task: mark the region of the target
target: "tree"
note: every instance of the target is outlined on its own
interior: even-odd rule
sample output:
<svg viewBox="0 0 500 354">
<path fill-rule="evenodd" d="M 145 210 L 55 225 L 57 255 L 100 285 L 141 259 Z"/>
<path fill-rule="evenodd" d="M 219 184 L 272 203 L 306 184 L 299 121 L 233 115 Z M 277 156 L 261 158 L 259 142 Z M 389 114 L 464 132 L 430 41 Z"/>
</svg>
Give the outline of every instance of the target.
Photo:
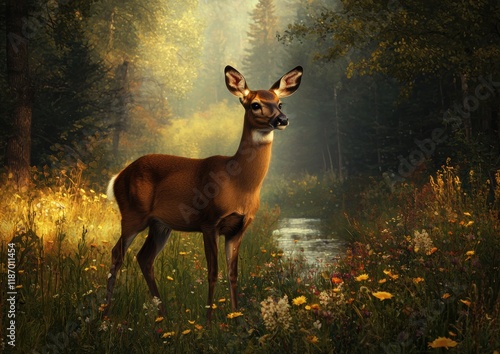
<svg viewBox="0 0 500 354">
<path fill-rule="evenodd" d="M 315 44 L 309 50 L 315 52 L 315 59 L 335 67 L 341 61 L 347 61 L 342 77 L 342 90 L 338 92 L 339 116 L 344 123 L 339 130 L 344 133 L 345 161 L 352 169 L 353 157 L 358 159 L 357 170 L 376 170 L 389 167 L 391 161 L 418 156 L 416 164 L 433 168 L 432 163 L 441 164 L 445 154 L 462 162 L 478 161 L 484 170 L 493 170 L 498 164 L 500 126 L 499 91 L 500 65 L 497 59 L 500 54 L 500 31 L 497 24 L 500 19 L 500 5 L 497 1 L 486 0 L 473 3 L 448 0 L 432 4 L 427 1 L 399 2 L 395 1 L 345 0 L 328 5 L 319 0 L 312 0 L 300 11 L 308 11 L 307 16 L 299 16 L 281 38 L 286 43 L 302 42 L 306 45 Z M 431 137 L 435 129 L 446 129 L 447 143 L 435 146 L 422 157 L 419 144 Z M 360 160 L 366 160 L 365 167 L 360 164 Z M 395 95 L 394 89 L 399 90 L 400 96 Z M 327 87 L 324 82 L 317 84 Z"/>
<path fill-rule="evenodd" d="M 245 71 L 250 78 L 249 81 L 256 87 L 265 87 L 272 84 L 275 77 L 279 77 L 281 65 L 280 59 L 282 58 L 283 51 L 276 38 L 278 31 L 278 20 L 274 13 L 275 11 L 273 0 L 260 0 L 251 14 L 250 29 L 248 33 L 249 47 L 247 50 L 247 54 L 243 62 Z"/>
<path fill-rule="evenodd" d="M 28 40 L 24 34 L 23 29 L 23 23 L 28 17 L 28 3 L 24 0 L 7 0 L 6 23 L 7 47 L 6 53 L 7 59 L 7 71 L 9 94 L 12 105 L 10 110 L 12 133 L 7 142 L 6 151 L 6 164 L 7 170 L 19 187 L 27 186 L 30 176 L 31 146 L 31 127 L 33 98 L 33 94 L 29 71 L 29 55 Z"/>
</svg>

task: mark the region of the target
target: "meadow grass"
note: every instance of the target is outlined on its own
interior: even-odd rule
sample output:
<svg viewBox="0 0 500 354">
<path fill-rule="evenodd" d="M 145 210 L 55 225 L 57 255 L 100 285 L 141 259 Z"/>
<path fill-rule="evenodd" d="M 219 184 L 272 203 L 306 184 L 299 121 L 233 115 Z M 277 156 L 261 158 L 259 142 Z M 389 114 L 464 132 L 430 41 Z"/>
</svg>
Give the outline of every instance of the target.
<svg viewBox="0 0 500 354">
<path fill-rule="evenodd" d="M 499 305 L 500 224 L 498 218 L 500 190 L 491 191 L 471 173 L 461 180 L 456 169 L 447 165 L 423 187 L 401 185 L 392 193 L 376 185 L 368 186 L 359 198 L 359 208 L 345 216 L 346 253 L 319 268 L 305 263 L 300 256 L 300 240 L 295 244 L 296 250 L 279 250 L 272 237 L 279 215 L 279 209 L 263 206 L 242 244 L 240 255 L 239 312 L 231 312 L 224 260 L 221 250 L 212 325 L 205 322 L 207 283 L 206 266 L 201 235 L 189 233 L 174 233 L 155 264 L 158 283 L 168 314 L 158 318 L 156 302 L 150 296 L 135 257 L 146 234 L 138 235 L 126 257 L 117 282 L 108 318 L 103 318 L 102 311 L 111 250 L 119 235 L 119 215 L 115 207 L 99 192 L 86 187 L 79 171 L 57 179 L 49 176 L 38 178 L 36 190 L 16 191 L 7 181 L 0 191 L 2 284 L 6 277 L 7 243 L 15 242 L 17 297 L 16 322 L 16 353 L 159 353 L 301 353 L 496 353 L 500 352 Z M 6 300 L 2 296 L 2 347 L 11 352 L 6 339 Z"/>
</svg>

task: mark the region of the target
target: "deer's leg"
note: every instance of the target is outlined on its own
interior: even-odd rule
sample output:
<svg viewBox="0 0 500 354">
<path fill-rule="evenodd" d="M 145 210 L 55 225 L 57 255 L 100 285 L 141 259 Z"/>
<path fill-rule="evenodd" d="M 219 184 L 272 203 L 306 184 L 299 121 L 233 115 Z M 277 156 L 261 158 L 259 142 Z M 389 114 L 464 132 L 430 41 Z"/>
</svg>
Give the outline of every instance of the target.
<svg viewBox="0 0 500 354">
<path fill-rule="evenodd" d="M 127 220 L 122 220 L 122 233 L 120 238 L 114 247 L 112 251 L 112 264 L 108 276 L 107 287 L 106 306 L 103 314 L 105 315 L 108 313 L 111 302 L 112 296 L 117 274 L 123 263 L 125 253 L 137 234 L 141 231 L 140 225 L 135 225 Z"/>
<path fill-rule="evenodd" d="M 240 231 L 235 235 L 231 237 L 226 237 L 225 242 L 225 246 L 226 260 L 230 287 L 231 307 L 234 312 L 238 307 L 238 296 L 237 298 L 238 286 L 237 282 L 238 274 L 238 257 L 240 245 L 243 237 L 244 231 Z"/>
<path fill-rule="evenodd" d="M 207 263 L 208 275 L 208 288 L 207 311 L 207 318 L 208 322 L 211 322 L 212 308 L 214 295 L 214 291 L 218 276 L 218 234 L 214 229 L 209 231 L 203 231 L 204 246 Z"/>
<path fill-rule="evenodd" d="M 154 297 L 161 299 L 154 275 L 154 260 L 159 253 L 164 247 L 170 235 L 172 230 L 158 220 L 154 220 L 150 223 L 148 236 L 143 246 L 137 255 L 137 260 L 142 271 L 151 294 Z M 160 315 L 165 315 L 166 311 L 163 303 L 161 301 L 158 307 Z"/>
</svg>

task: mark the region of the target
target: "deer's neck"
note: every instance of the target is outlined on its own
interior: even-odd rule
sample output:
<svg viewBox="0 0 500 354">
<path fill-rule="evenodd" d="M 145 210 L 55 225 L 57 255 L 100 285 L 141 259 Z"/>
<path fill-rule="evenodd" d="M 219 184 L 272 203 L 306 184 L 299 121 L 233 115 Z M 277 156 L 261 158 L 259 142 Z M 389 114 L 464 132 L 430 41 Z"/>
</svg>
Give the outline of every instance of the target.
<svg viewBox="0 0 500 354">
<path fill-rule="evenodd" d="M 240 144 L 236 153 L 233 158 L 241 170 L 239 179 L 243 185 L 245 187 L 250 190 L 259 189 L 268 170 L 269 162 L 270 164 L 273 136 L 273 131 L 256 130 L 251 128 L 245 123 Z"/>
</svg>

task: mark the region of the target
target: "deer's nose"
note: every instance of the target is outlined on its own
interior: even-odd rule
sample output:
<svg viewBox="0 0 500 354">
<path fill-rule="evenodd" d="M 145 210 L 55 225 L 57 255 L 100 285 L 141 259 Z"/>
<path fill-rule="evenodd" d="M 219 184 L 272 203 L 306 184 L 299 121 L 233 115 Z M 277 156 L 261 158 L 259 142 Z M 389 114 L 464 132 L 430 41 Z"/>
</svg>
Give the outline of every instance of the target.
<svg viewBox="0 0 500 354">
<path fill-rule="evenodd" d="M 275 129 L 280 129 L 280 127 L 284 127 L 288 125 L 288 119 L 283 113 L 280 114 L 272 119 L 270 123 Z"/>
</svg>

